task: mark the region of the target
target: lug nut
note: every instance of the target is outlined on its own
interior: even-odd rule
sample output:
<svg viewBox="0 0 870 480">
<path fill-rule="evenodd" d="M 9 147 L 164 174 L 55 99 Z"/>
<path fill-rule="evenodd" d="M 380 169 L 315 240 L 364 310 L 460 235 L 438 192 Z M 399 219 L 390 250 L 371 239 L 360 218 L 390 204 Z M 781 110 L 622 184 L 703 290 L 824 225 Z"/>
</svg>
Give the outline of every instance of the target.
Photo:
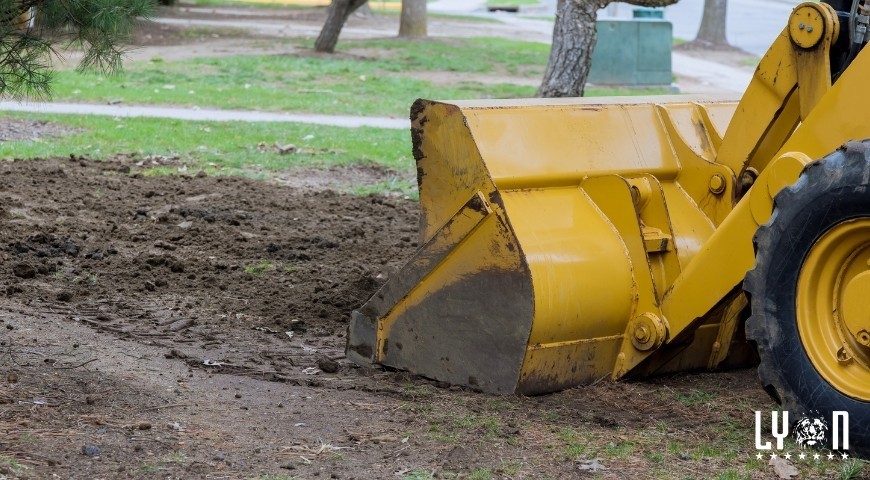
<svg viewBox="0 0 870 480">
<path fill-rule="evenodd" d="M 804 23 L 800 23 L 799 25 L 799 29 L 802 30 L 805 28 L 805 24 Z"/>
<path fill-rule="evenodd" d="M 649 332 L 646 326 L 642 325 L 635 329 L 634 333 L 635 339 L 640 342 L 644 343 L 649 340 Z"/>
</svg>

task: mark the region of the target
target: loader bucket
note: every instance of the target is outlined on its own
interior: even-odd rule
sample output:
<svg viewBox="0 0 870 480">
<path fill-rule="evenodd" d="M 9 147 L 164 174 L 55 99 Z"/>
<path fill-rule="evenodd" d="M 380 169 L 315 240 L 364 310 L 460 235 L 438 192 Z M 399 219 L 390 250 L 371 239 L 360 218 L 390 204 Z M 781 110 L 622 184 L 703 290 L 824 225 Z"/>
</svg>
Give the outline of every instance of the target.
<svg viewBox="0 0 870 480">
<path fill-rule="evenodd" d="M 362 308 L 352 314 L 347 347 L 348 358 L 360 363 L 378 363 L 454 384 L 467 385 L 487 392 L 536 394 L 587 383 L 611 374 L 619 358 L 627 326 L 648 310 L 639 298 L 660 298 L 665 288 L 706 241 L 730 209 L 733 196 L 730 177 L 717 192 L 707 181 L 721 171 L 712 161 L 736 104 L 716 101 L 692 103 L 670 97 L 590 102 L 584 99 L 451 102 L 418 101 L 412 109 L 412 135 L 421 203 L 420 249 Z M 682 369 L 688 364 L 706 366 L 717 329 L 697 333 L 700 354 L 676 360 Z"/>
</svg>

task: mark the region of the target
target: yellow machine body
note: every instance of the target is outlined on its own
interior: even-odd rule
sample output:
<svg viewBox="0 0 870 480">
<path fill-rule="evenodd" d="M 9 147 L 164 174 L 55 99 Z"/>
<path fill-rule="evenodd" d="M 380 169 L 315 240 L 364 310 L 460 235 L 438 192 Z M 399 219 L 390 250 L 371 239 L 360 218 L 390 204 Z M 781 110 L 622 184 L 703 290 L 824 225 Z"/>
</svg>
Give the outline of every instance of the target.
<svg viewBox="0 0 870 480">
<path fill-rule="evenodd" d="M 348 339 L 348 357 L 360 363 L 379 363 L 444 381 L 498 393 L 543 393 L 610 377 L 745 364 L 754 361 L 754 351 L 747 347 L 741 328 L 748 302 L 739 285 L 754 262 L 752 235 L 772 215 L 774 194 L 797 179 L 805 165 L 851 139 L 870 137 L 870 122 L 853 121 L 854 112 L 869 112 L 870 97 L 840 94 L 861 91 L 870 71 L 870 54 L 863 52 L 833 87 L 828 56 L 840 29 L 834 11 L 825 4 L 807 3 L 796 7 L 789 24 L 760 63 L 751 85 L 739 103 L 712 99 L 691 101 L 684 97 L 597 99 L 546 99 L 440 102 L 420 100 L 412 108 L 412 133 L 420 191 L 422 248 L 352 318 Z M 816 24 L 815 36 L 791 27 L 797 21 Z"/>
</svg>

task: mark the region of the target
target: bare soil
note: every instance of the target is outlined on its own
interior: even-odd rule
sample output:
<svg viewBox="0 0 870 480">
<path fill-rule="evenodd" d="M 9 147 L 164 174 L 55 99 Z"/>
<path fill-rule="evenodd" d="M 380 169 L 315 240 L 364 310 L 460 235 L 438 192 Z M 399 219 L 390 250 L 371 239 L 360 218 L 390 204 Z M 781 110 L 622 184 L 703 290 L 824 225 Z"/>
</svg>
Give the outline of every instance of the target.
<svg viewBox="0 0 870 480">
<path fill-rule="evenodd" d="M 342 357 L 349 312 L 361 304 L 416 247 L 417 206 L 411 201 L 380 196 L 362 197 L 229 177 L 141 175 L 130 160 L 97 161 L 75 158 L 0 162 L 0 432 L 0 474 L 15 478 L 250 478 L 278 474 L 293 478 L 399 478 L 428 471 L 452 479 L 485 472 L 496 478 L 576 478 L 595 457 L 608 469 L 597 472 L 599 478 L 702 476 L 746 466 L 753 448 L 752 410 L 772 408 L 752 370 L 714 374 L 688 374 L 633 383 L 607 383 L 535 398 L 490 396 L 401 373 L 356 367 Z M 766 479 L 767 467 L 748 476 Z"/>
<path fill-rule="evenodd" d="M 67 126 L 43 120 L 31 120 L 6 117 L 0 121 L 0 142 L 16 141 L 27 140 L 34 141 L 45 138 L 54 138 L 61 137 L 65 135 L 77 133 L 76 130 Z"/>
</svg>

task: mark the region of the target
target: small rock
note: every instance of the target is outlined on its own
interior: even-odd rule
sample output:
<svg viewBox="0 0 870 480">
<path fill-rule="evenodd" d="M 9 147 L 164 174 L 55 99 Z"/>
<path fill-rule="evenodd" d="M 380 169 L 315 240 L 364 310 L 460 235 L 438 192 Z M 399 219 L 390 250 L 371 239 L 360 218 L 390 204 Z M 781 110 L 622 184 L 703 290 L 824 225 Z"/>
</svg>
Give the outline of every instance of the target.
<svg viewBox="0 0 870 480">
<path fill-rule="evenodd" d="M 60 292 L 57 295 L 57 300 L 63 302 L 68 302 L 72 299 L 73 295 L 74 294 L 70 291 L 65 290 Z"/>
<path fill-rule="evenodd" d="M 83 454 L 91 457 L 95 457 L 99 456 L 101 451 L 99 447 L 94 445 L 86 445 L 82 447 L 82 452 Z"/>
<path fill-rule="evenodd" d="M 340 364 L 338 362 L 334 361 L 327 357 L 322 357 L 317 360 L 317 365 L 319 369 L 326 373 L 334 373 L 338 372 L 340 368 Z"/>
<path fill-rule="evenodd" d="M 158 240 L 154 243 L 154 247 L 163 249 L 173 251 L 171 250 L 176 250 L 176 246 L 168 242 L 166 242 L 162 240 Z"/>
<path fill-rule="evenodd" d="M 585 461 L 578 467 L 580 471 L 596 472 L 596 473 L 606 469 L 606 467 L 599 462 L 603 459 L 595 458 L 591 460 Z"/>
<path fill-rule="evenodd" d="M 146 281 L 144 285 L 144 288 L 149 291 L 153 291 L 156 289 L 156 285 L 152 282 L 150 281 Z"/>
<path fill-rule="evenodd" d="M 80 247 L 71 241 L 64 242 L 63 248 L 64 252 L 68 255 L 74 257 L 78 256 L 80 251 Z"/>
<path fill-rule="evenodd" d="M 136 429 L 141 430 L 150 430 L 152 427 L 151 423 L 143 421 L 136 423 Z"/>
<path fill-rule="evenodd" d="M 238 394 L 235 394 L 235 398 L 238 399 L 242 398 L 242 395 L 240 393 L 236 393 Z"/>
<path fill-rule="evenodd" d="M 7 375 L 7 383 L 11 384 L 19 382 L 18 381 L 18 376 L 16 372 L 9 372 Z"/>
<path fill-rule="evenodd" d="M 12 267 L 13 274 L 18 277 L 28 279 L 35 277 L 37 272 L 36 268 L 31 265 L 23 262 L 16 264 Z"/>
</svg>

